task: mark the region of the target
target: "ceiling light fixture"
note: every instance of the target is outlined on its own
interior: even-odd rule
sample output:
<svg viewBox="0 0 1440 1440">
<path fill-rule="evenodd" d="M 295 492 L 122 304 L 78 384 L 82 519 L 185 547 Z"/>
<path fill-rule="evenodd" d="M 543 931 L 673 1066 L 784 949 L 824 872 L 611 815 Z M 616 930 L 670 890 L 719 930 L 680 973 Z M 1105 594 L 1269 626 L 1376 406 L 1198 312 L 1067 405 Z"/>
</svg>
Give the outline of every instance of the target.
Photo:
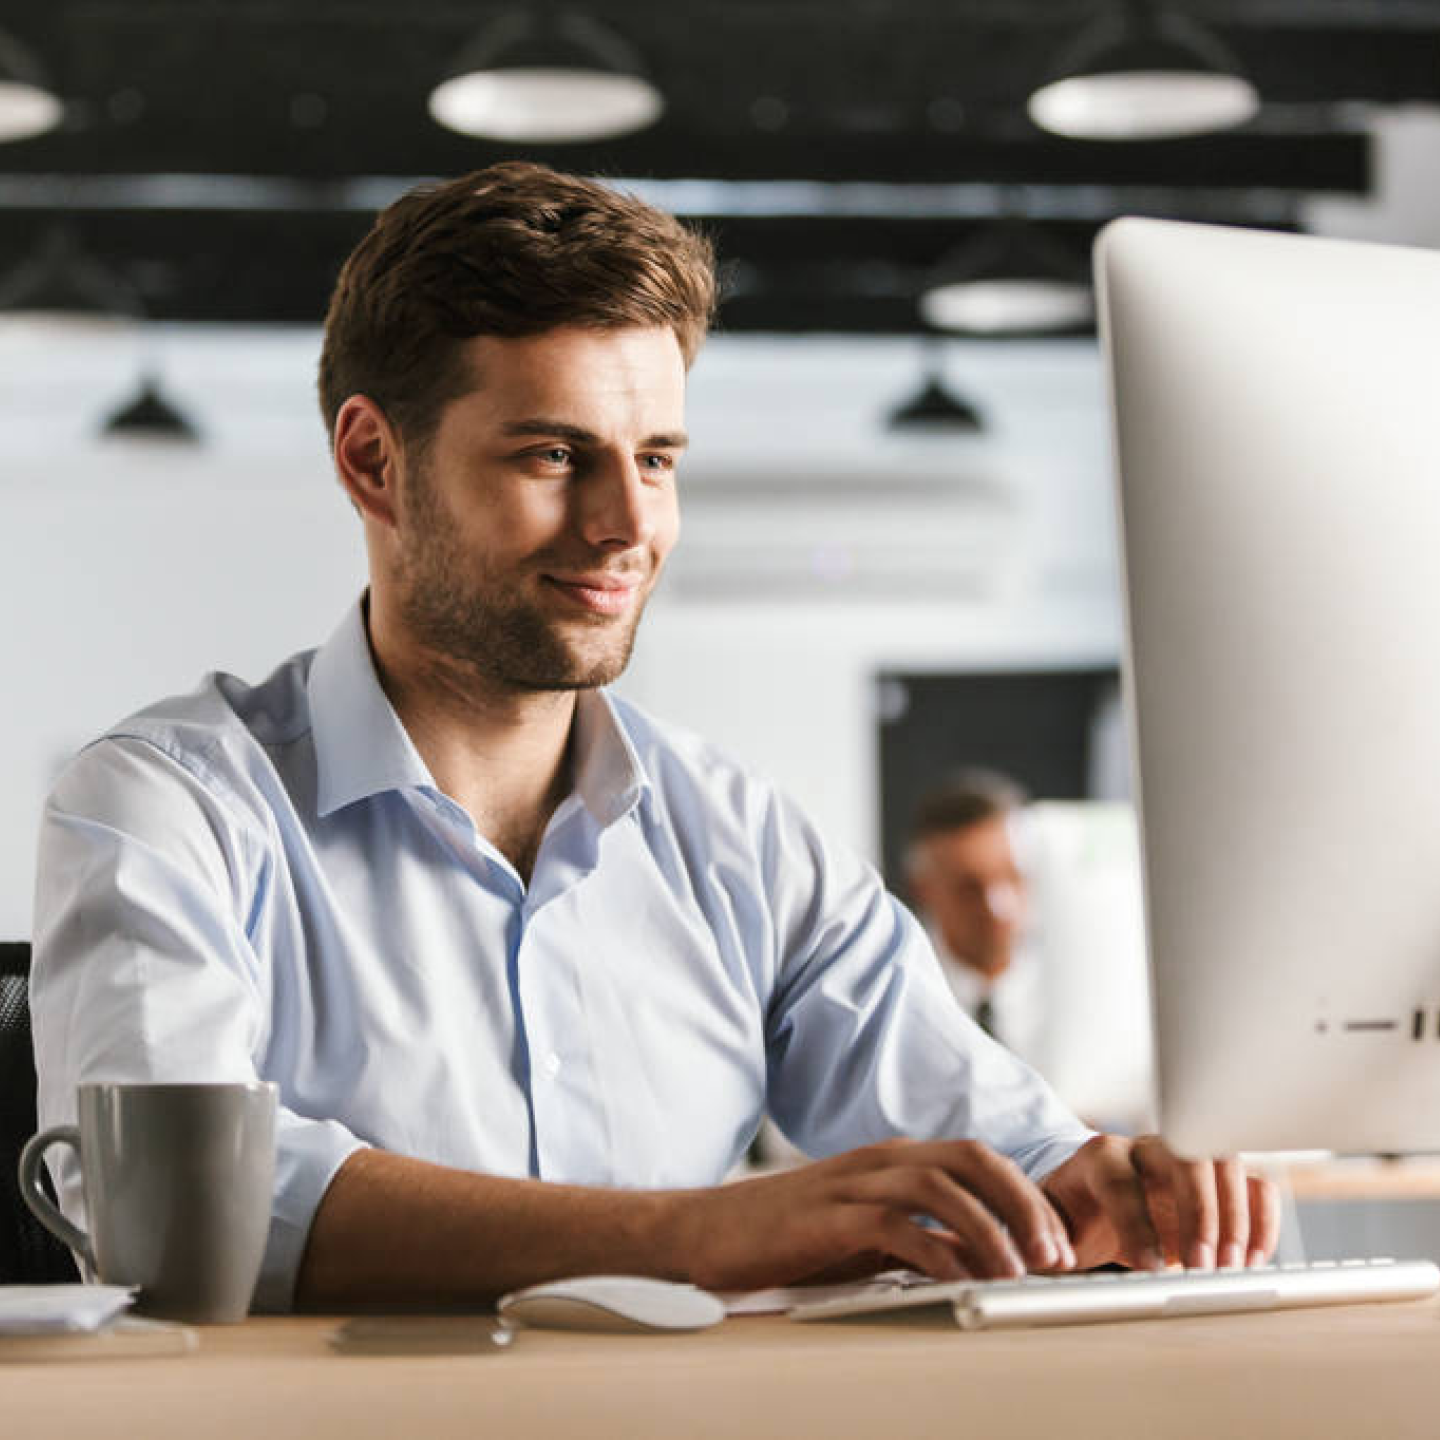
<svg viewBox="0 0 1440 1440">
<path fill-rule="evenodd" d="M 925 375 L 920 390 L 891 409 L 887 417 L 887 428 L 893 431 L 957 434 L 977 434 L 985 428 L 982 413 L 966 399 L 953 393 L 944 383 L 938 358 L 932 353 L 927 362 Z"/>
<path fill-rule="evenodd" d="M 1111 141 L 1164 139 L 1222 131 L 1247 123 L 1258 111 L 1261 97 L 1217 36 L 1194 21 L 1151 0 L 1123 0 L 1113 13 L 1103 16 L 1081 34 L 1055 65 L 1054 78 L 1031 94 L 1027 107 L 1031 120 L 1044 131 L 1069 138 Z"/>
<path fill-rule="evenodd" d="M 47 232 L 33 254 L 0 279 L 0 323 L 26 322 L 49 325 L 59 323 L 75 326 L 112 326 L 118 321 L 136 320 L 143 310 L 137 292 L 121 276 L 86 254 L 72 230 L 58 226 Z"/>
<path fill-rule="evenodd" d="M 64 118 L 64 106 L 61 100 L 49 89 L 37 64 L 26 50 L 8 34 L 0 31 L 0 142 L 17 141 L 45 133 L 57 127 Z"/>
<path fill-rule="evenodd" d="M 529 14 L 516 11 L 497 20 L 461 52 L 452 71 L 429 95 L 429 113 L 438 124 L 468 136 L 519 143 L 568 143 L 608 139 L 643 129 L 656 121 L 664 110 L 664 98 L 644 73 L 638 54 L 620 35 L 586 15 L 573 12 Z"/>
<path fill-rule="evenodd" d="M 1087 327 L 1094 317 L 1094 300 L 1086 269 L 1032 222 L 1012 218 L 992 224 L 941 262 L 917 304 L 924 323 L 937 330 L 989 337 L 1062 333 Z"/>
<path fill-rule="evenodd" d="M 201 437 L 195 424 L 169 401 L 161 391 L 158 378 L 153 371 L 142 372 L 139 389 L 134 396 L 111 413 L 103 423 L 100 433 L 107 438 L 119 438 L 170 443 L 194 443 Z"/>
</svg>

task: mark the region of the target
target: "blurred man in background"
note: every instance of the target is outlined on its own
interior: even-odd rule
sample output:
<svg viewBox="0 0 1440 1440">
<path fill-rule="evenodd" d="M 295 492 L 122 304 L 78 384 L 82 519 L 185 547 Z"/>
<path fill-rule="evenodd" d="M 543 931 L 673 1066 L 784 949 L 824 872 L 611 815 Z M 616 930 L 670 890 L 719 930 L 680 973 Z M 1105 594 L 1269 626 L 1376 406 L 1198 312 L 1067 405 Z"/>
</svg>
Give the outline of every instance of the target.
<svg viewBox="0 0 1440 1440">
<path fill-rule="evenodd" d="M 910 899 L 926 923 L 950 991 L 981 1028 L 1047 1077 L 1065 1102 L 1097 1129 L 1137 1134 L 1154 1123 L 1139 854 L 1133 812 L 1126 803 L 1097 801 L 1031 802 L 1018 782 L 992 771 L 970 769 L 952 774 L 924 796 L 915 812 L 906 859 Z"/>
<path fill-rule="evenodd" d="M 1044 995 L 1039 966 L 1025 944 L 1029 911 L 1028 883 L 1020 858 L 1018 836 L 1027 795 L 1017 782 L 997 772 L 970 768 L 949 776 L 922 798 L 914 817 L 907 856 L 907 877 L 911 899 L 927 924 L 953 994 L 983 1029 L 1029 1062 L 1038 1065 L 1042 1059 Z"/>
</svg>

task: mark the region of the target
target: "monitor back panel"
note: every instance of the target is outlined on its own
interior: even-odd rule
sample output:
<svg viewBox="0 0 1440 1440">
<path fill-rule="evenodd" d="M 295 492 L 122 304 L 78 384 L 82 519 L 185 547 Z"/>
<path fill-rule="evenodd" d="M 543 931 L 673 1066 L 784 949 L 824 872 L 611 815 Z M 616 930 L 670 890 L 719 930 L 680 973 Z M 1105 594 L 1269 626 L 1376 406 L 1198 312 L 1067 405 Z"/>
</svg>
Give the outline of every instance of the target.
<svg viewBox="0 0 1440 1440">
<path fill-rule="evenodd" d="M 1104 343 L 1111 376 L 1128 636 L 1126 687 L 1141 817 L 1161 1126 L 1176 1148 L 1192 1154 L 1316 1147 L 1346 1151 L 1440 1150 L 1440 257 L 1425 252 L 1137 219 L 1110 226 L 1096 250 Z"/>
</svg>

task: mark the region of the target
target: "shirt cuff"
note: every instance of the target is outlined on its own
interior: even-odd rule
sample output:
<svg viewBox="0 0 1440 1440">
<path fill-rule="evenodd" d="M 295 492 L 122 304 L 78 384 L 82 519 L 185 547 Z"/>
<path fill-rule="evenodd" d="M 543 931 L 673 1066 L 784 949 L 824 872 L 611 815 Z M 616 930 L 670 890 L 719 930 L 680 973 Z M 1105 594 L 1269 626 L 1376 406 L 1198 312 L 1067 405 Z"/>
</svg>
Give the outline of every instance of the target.
<svg viewBox="0 0 1440 1440">
<path fill-rule="evenodd" d="M 275 1186 L 266 1250 L 251 1309 L 263 1313 L 285 1313 L 293 1309 L 295 1285 L 314 1215 L 335 1174 L 352 1153 L 367 1146 L 341 1123 L 308 1119 L 282 1108 L 277 1117 L 277 1144 Z"/>
<path fill-rule="evenodd" d="M 1015 1153 L 1011 1156 L 1031 1181 L 1038 1184 L 1099 1133 L 1088 1128 L 1079 1128 L 1060 1135 L 1050 1135 L 1040 1144 Z"/>
</svg>

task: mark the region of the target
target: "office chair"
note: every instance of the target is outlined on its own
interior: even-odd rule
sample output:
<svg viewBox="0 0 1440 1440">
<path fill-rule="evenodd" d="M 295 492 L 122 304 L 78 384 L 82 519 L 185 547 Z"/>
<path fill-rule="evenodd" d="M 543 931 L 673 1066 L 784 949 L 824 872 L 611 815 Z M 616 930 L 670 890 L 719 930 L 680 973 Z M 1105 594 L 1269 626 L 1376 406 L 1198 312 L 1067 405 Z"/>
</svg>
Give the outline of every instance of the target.
<svg viewBox="0 0 1440 1440">
<path fill-rule="evenodd" d="M 70 1252 L 36 1221 L 21 1197 L 16 1175 L 19 1155 L 26 1140 L 36 1131 L 36 1086 L 28 999 L 29 947 L 27 943 L 0 943 L 0 1283 L 75 1282 L 79 1277 Z M 51 1188 L 41 1168 L 45 1187 Z"/>
</svg>

